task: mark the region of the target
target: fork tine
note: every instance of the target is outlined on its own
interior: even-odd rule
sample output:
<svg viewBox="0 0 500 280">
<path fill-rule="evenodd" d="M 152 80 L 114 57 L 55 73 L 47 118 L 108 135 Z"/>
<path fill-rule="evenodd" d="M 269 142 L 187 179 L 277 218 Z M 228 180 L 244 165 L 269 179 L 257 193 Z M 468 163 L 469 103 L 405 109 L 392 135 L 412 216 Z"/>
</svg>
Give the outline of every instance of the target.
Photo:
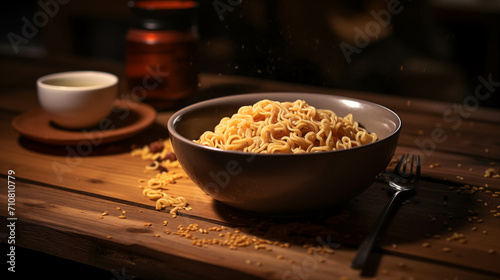
<svg viewBox="0 0 500 280">
<path fill-rule="evenodd" d="M 406 158 L 407 154 L 403 154 L 397 164 L 395 168 L 394 167 L 394 172 L 399 175 L 402 175 L 402 169 L 401 169 L 404 163 L 404 167 L 402 168 L 405 168 L 406 164 Z"/>
<path fill-rule="evenodd" d="M 409 174 L 411 175 L 413 173 L 414 163 L 414 156 L 412 153 L 411 158 L 411 160 L 410 169 L 408 173 Z"/>
<path fill-rule="evenodd" d="M 416 160 L 417 164 L 416 169 L 415 182 L 418 182 L 420 178 L 421 165 L 420 161 L 420 157 L 421 156 L 417 155 L 417 159 Z"/>
<path fill-rule="evenodd" d="M 395 167 L 393 172 L 397 175 L 401 177 L 409 179 L 413 179 L 416 183 L 419 180 L 421 167 L 420 156 L 418 155 L 411 154 L 411 158 L 409 154 L 403 154 Z"/>
</svg>

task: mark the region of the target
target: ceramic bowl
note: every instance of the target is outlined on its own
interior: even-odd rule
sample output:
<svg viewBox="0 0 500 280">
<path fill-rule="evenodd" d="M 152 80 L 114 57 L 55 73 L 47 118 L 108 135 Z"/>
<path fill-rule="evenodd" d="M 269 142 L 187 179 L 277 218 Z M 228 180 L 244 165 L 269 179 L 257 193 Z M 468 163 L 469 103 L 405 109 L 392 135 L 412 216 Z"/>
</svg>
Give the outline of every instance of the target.
<svg viewBox="0 0 500 280">
<path fill-rule="evenodd" d="M 354 198 L 370 186 L 378 175 L 385 170 L 395 152 L 401 127 L 401 121 L 398 115 L 386 107 L 366 101 L 346 97 L 307 93 L 260 93 L 230 96 L 204 101 L 184 108 L 178 111 L 169 119 L 168 126 L 173 146 L 178 159 L 185 171 L 198 186 L 214 199 L 239 209 L 255 212 L 274 214 L 305 213 L 327 209 Z M 222 117 L 230 117 L 242 106 L 253 104 L 263 99 L 268 99 L 276 101 L 293 101 L 300 99 L 319 109 L 330 109 L 340 116 L 352 113 L 356 121 L 370 132 L 375 132 L 379 138 L 376 142 L 345 150 L 325 152 L 297 154 L 260 154 L 223 150 L 198 144 L 192 141 L 198 139 L 203 132 L 214 129 Z"/>
<path fill-rule="evenodd" d="M 61 127 L 72 129 L 79 129 L 88 128 L 96 125 L 110 114 L 112 109 L 112 105 L 117 96 L 118 84 L 118 77 L 109 73 L 93 71 L 72 71 L 52 74 L 41 77 L 37 80 L 37 92 L 39 101 L 41 106 L 50 116 L 52 122 Z"/>
</svg>

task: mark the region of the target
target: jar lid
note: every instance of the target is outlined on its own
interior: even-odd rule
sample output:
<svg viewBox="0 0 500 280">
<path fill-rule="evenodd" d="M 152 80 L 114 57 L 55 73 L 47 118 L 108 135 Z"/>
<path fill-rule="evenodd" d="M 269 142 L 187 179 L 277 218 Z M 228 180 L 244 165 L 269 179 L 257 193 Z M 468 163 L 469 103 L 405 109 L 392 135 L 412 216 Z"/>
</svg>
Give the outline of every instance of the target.
<svg viewBox="0 0 500 280">
<path fill-rule="evenodd" d="M 128 5 L 131 9 L 132 14 L 131 21 L 132 27 L 150 30 L 179 30 L 188 29 L 195 25 L 197 20 L 197 14 L 198 3 L 194 1 L 188 1 L 173 0 L 169 1 L 130 1 Z"/>
</svg>

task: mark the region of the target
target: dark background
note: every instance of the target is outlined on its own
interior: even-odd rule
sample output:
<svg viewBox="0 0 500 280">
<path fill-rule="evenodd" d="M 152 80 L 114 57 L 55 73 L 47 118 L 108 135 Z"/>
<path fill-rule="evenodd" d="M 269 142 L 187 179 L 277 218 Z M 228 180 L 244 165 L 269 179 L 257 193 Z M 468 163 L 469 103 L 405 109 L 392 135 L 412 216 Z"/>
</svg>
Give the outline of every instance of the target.
<svg viewBox="0 0 500 280">
<path fill-rule="evenodd" d="M 430 0 L 426 1 L 342 0 L 278 0 L 208 0 L 199 2 L 199 29 L 201 40 L 202 72 L 248 76 L 327 87 L 369 91 L 402 96 L 418 97 L 462 103 L 465 97 L 474 94 L 474 89 L 479 85 L 478 76 L 500 82 L 500 1 Z M 55 0 L 8 1 L 2 5 L 0 16 L 0 53 L 10 55 L 37 56 L 75 56 L 124 61 L 124 40 L 129 24 L 130 11 L 126 0 L 65 0 L 60 3 Z M 15 53 L 7 35 L 12 32 L 20 35 L 23 24 L 22 17 L 32 21 L 35 13 L 41 9 L 40 1 L 58 3 L 58 10 L 27 44 L 20 44 L 19 52 Z M 369 44 L 359 48 L 359 53 L 353 53 L 349 63 L 339 46 L 343 42 L 355 47 L 356 30 L 365 31 L 367 27 L 377 25 L 380 29 L 375 30 L 378 36 L 369 38 Z M 383 28 L 372 13 L 388 10 L 390 5 L 398 4 L 399 13 L 391 15 L 388 26 Z M 487 100 L 481 101 L 481 106 L 500 107 L 500 86 Z M 222 13 L 214 6 L 231 8 Z"/>
</svg>

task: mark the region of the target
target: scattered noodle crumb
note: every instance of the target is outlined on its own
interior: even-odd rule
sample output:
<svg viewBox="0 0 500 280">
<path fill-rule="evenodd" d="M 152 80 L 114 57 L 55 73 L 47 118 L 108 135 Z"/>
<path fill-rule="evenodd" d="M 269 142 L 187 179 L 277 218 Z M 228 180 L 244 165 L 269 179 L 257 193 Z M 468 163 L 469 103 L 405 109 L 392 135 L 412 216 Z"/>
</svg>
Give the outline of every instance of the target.
<svg viewBox="0 0 500 280">
<path fill-rule="evenodd" d="M 166 192 L 169 187 L 175 184 L 177 180 L 188 177 L 177 160 L 170 140 L 159 140 L 141 148 L 134 149 L 130 152 L 132 157 L 139 157 L 144 160 L 153 160 L 152 164 L 146 166 L 144 170 L 158 172 L 155 176 L 148 179 L 139 179 L 140 186 L 143 190 L 142 194 L 148 198 L 156 201 L 155 209 L 160 210 L 173 206 L 169 213 L 175 218 L 180 210 L 191 210 L 185 198 L 181 196 L 177 197 L 171 195 Z"/>
<path fill-rule="evenodd" d="M 500 168 L 489 168 L 485 170 L 484 177 L 487 178 L 500 178 Z"/>
<path fill-rule="evenodd" d="M 429 168 L 436 168 L 441 166 L 439 162 L 435 162 L 437 163 L 431 164 L 430 163 Z"/>
</svg>

